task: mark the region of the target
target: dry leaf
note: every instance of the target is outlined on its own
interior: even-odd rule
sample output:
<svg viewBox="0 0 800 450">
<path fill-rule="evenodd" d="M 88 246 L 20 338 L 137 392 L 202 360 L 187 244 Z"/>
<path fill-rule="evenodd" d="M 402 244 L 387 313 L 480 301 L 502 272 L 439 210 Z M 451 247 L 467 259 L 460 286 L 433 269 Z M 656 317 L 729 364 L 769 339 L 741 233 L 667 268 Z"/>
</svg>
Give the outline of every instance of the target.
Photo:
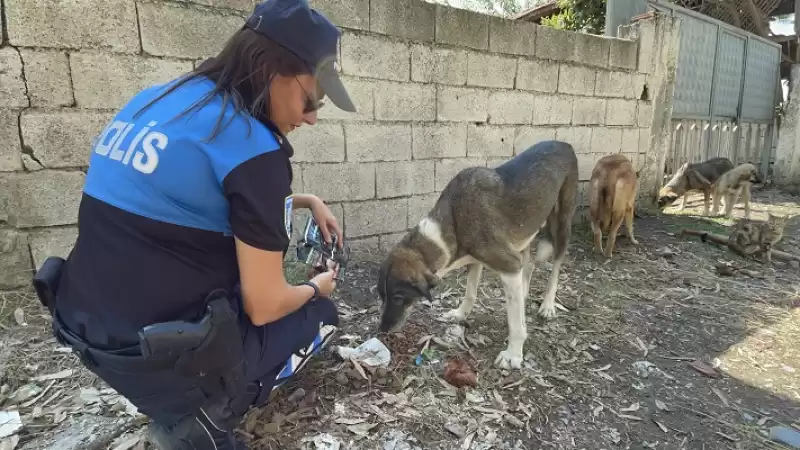
<svg viewBox="0 0 800 450">
<path fill-rule="evenodd" d="M 346 425 L 355 425 L 360 424 L 366 422 L 366 418 L 339 418 L 335 420 L 336 425 L 337 424 Z"/>
<path fill-rule="evenodd" d="M 0 439 L 0 450 L 12 450 L 16 449 L 16 448 L 19 443 L 19 435 L 14 435 L 4 439 Z"/>
<path fill-rule="evenodd" d="M 689 364 L 692 368 L 700 373 L 709 377 L 715 378 L 719 378 L 721 375 L 714 368 L 700 360 L 695 360 Z"/>
<path fill-rule="evenodd" d="M 130 438 L 129 438 L 119 444 L 112 449 L 114 450 L 129 450 L 141 441 L 142 441 L 142 436 L 135 436 Z"/>
<path fill-rule="evenodd" d="M 731 407 L 727 398 L 718 388 L 712 387 L 712 391 L 718 396 L 723 403 L 725 407 Z"/>
<path fill-rule="evenodd" d="M 456 358 L 448 361 L 449 362 L 445 365 L 443 379 L 453 386 L 460 388 L 467 386 L 473 387 L 477 386 L 477 375 L 473 367 L 466 361 L 460 358 Z"/>
<path fill-rule="evenodd" d="M 378 425 L 377 423 L 373 424 L 365 423 L 353 425 L 347 427 L 348 431 L 360 436 L 366 436 L 371 429 Z"/>
<path fill-rule="evenodd" d="M 25 321 L 25 316 L 24 311 L 20 308 L 16 308 L 13 314 L 15 320 L 18 325 L 23 326 L 27 326 L 27 324 Z"/>
<path fill-rule="evenodd" d="M 630 405 L 629 407 L 620 409 L 621 412 L 632 412 L 637 411 L 640 409 L 640 405 L 638 402 Z"/>
<path fill-rule="evenodd" d="M 74 370 L 70 369 L 66 369 L 56 373 L 38 376 L 33 378 L 33 380 L 38 381 L 57 380 L 69 377 L 73 375 Z"/>
<path fill-rule="evenodd" d="M 668 428 L 659 422 L 654 420 L 654 422 L 664 433 L 668 433 L 669 432 Z"/>
<path fill-rule="evenodd" d="M 656 407 L 660 410 L 668 412 L 670 412 L 670 410 L 663 401 L 656 399 L 655 402 Z"/>
</svg>

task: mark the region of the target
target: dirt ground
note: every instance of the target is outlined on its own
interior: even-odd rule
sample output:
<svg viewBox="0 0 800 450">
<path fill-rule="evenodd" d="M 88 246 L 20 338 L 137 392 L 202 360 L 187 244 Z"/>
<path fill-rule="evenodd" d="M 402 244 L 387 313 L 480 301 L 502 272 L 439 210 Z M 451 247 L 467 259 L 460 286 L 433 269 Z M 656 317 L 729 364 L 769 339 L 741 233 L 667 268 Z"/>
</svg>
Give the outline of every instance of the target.
<svg viewBox="0 0 800 450">
<path fill-rule="evenodd" d="M 567 261 L 562 269 L 557 301 L 567 309 L 548 322 L 535 315 L 550 272 L 546 262 L 533 273 L 528 301 L 528 333 L 523 370 L 502 372 L 493 367 L 494 357 L 504 348 L 507 332 L 506 315 L 497 276 L 485 270 L 477 305 L 464 327 L 440 321 L 442 313 L 457 306 L 464 292 L 465 270 L 450 274 L 435 291 L 435 301 L 418 304 L 401 334 L 387 335 L 377 333 L 379 299 L 375 291 L 377 263 L 363 259 L 353 263 L 349 281 L 337 294 L 343 325 L 337 339 L 293 383 L 281 389 L 268 407 L 250 412 L 238 430 L 254 449 L 301 449 L 324 450 L 363 449 L 401 450 L 422 449 L 760 449 L 785 448 L 769 440 L 769 428 L 780 425 L 800 429 L 800 309 L 800 268 L 778 261 L 771 267 L 737 257 L 726 249 L 680 234 L 682 227 L 724 234 L 732 220 L 700 217 L 702 197 L 694 197 L 684 212 L 671 207 L 662 214 L 643 212 L 635 223 L 636 247 L 620 236 L 613 260 L 592 253 L 588 225 L 576 226 Z M 29 450 L 48 448 L 145 449 L 140 439 L 142 418 L 126 412 L 125 402 L 75 363 L 73 355 L 58 348 L 46 332 L 42 310 L 30 294 L 18 293 L 0 299 L 3 335 L 0 344 L 0 411 L 19 410 L 24 428 L 17 432 L 18 448 Z M 754 192 L 754 218 L 764 218 L 767 211 L 795 215 L 777 249 L 800 254 L 800 199 L 770 189 Z M 388 369 L 375 369 L 338 357 L 336 345 L 355 347 L 375 336 L 392 351 Z M 444 364 L 456 357 L 469 361 L 477 371 L 477 386 L 458 390 L 443 380 Z M 85 436 L 72 438 L 84 443 L 69 448 L 63 434 L 90 423 L 94 447 Z M 721 276 L 714 267 L 727 261 L 754 273 Z M 743 214 L 741 203 L 734 214 Z"/>
</svg>

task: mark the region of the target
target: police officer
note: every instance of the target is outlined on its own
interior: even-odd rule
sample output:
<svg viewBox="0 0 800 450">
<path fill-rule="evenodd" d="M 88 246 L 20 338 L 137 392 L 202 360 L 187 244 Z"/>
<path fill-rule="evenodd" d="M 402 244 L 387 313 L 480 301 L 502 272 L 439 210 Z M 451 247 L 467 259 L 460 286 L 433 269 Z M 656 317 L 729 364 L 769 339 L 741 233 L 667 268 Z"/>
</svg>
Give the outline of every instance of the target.
<svg viewBox="0 0 800 450">
<path fill-rule="evenodd" d="M 335 267 L 295 287 L 284 279 L 283 261 L 291 236 L 291 211 L 309 207 L 327 241 L 343 232 L 328 207 L 317 196 L 292 193 L 292 148 L 285 135 L 304 124 L 313 125 L 325 95 L 341 110 L 356 111 L 335 67 L 339 29 L 304 0 L 268 0 L 258 5 L 243 27 L 232 36 L 218 55 L 203 62 L 193 71 L 167 83 L 146 88 L 131 98 L 94 142 L 79 212 L 79 235 L 72 252 L 60 268 L 52 318 L 57 337 L 75 349 L 86 366 L 152 418 L 151 438 L 160 449 L 244 449 L 231 432 L 248 408 L 265 404 L 272 389 L 286 381 L 328 340 L 338 324 L 337 307 L 327 298 L 335 288 Z"/>
</svg>

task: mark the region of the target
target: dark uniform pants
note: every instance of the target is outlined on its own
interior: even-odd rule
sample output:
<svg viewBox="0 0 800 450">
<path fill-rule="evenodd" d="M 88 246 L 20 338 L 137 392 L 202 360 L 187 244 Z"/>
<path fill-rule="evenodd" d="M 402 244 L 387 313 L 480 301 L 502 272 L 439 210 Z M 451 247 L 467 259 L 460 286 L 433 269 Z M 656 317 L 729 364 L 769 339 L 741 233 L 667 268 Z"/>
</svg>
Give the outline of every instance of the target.
<svg viewBox="0 0 800 450">
<path fill-rule="evenodd" d="M 339 323 L 337 308 L 329 298 L 319 297 L 307 302 L 302 308 L 275 322 L 261 326 L 254 326 L 244 311 L 238 288 L 230 298 L 232 309 L 238 316 L 238 324 L 241 335 L 243 358 L 245 363 L 244 384 L 235 398 L 222 398 L 233 417 L 243 415 L 250 406 L 263 406 L 268 400 L 272 390 L 284 384 L 306 364 L 311 357 L 324 347 L 332 337 Z M 154 365 L 152 361 L 144 361 L 140 355 L 126 354 L 126 349 L 116 352 L 103 352 L 102 358 L 96 358 L 96 364 L 87 364 L 88 368 L 136 405 L 139 411 L 159 423 L 168 426 L 187 416 L 197 414 L 200 408 L 208 408 L 210 403 L 208 387 L 203 385 L 196 379 L 182 377 L 175 371 L 175 364 Z"/>
</svg>

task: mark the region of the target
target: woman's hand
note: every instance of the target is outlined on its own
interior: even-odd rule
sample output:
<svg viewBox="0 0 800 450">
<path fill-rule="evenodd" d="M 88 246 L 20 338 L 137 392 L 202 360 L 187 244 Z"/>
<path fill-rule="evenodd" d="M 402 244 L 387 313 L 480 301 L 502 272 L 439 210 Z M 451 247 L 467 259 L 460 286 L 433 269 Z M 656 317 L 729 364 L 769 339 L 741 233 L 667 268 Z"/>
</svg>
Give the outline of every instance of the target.
<svg viewBox="0 0 800 450">
<path fill-rule="evenodd" d="M 317 285 L 319 290 L 320 296 L 329 297 L 336 288 L 336 283 L 335 279 L 338 271 L 338 267 L 330 269 L 313 277 L 310 281 Z"/>
<path fill-rule="evenodd" d="M 331 241 L 331 232 L 335 233 L 338 237 L 337 245 L 341 250 L 343 247 L 343 234 L 337 220 L 327 205 L 319 198 L 315 196 L 311 200 L 310 209 L 314 218 L 318 225 L 325 241 L 328 245 Z"/>
</svg>

